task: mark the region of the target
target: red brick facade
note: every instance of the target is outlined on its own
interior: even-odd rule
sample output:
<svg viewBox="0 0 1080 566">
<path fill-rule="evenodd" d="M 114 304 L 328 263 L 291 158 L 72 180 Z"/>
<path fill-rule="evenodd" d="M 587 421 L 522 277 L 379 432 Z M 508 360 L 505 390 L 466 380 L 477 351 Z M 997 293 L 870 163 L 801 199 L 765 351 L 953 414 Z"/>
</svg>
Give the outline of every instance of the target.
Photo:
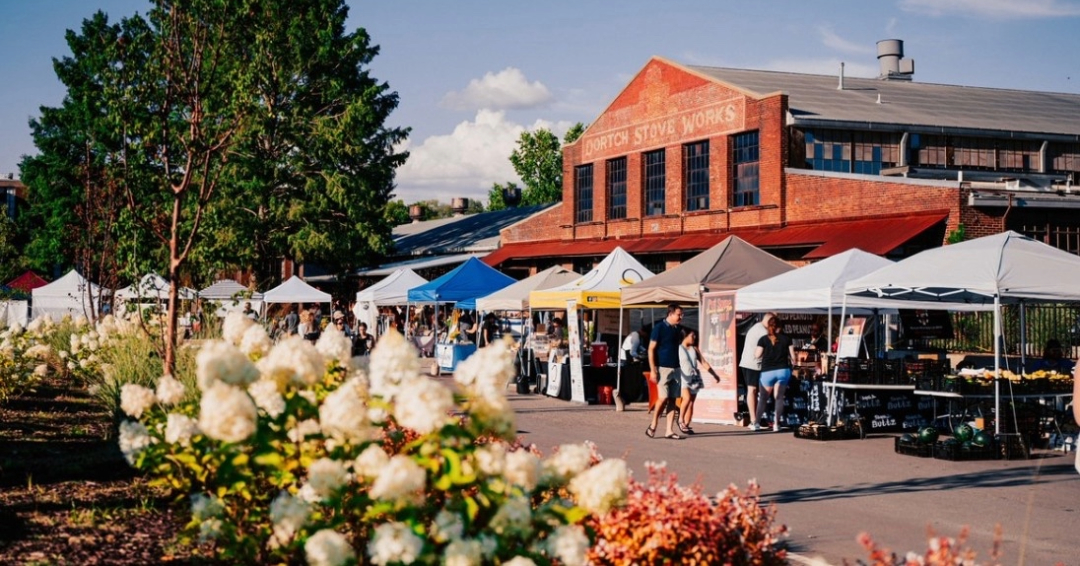
<svg viewBox="0 0 1080 566">
<path fill-rule="evenodd" d="M 502 232 L 503 245 L 550 241 L 613 241 L 703 233 L 719 233 L 820 222 L 948 211 L 945 234 L 964 222 L 970 237 L 1001 230 L 1001 221 L 968 209 L 958 182 L 913 180 L 866 175 L 822 173 L 792 167 L 786 122 L 788 97 L 780 92 L 759 98 L 656 57 L 641 70 L 579 140 L 563 149 L 563 205 Z M 757 130 L 759 142 L 759 206 L 732 207 L 734 161 L 731 135 Z M 707 211 L 686 211 L 683 172 L 683 145 L 704 140 L 709 142 L 709 206 Z M 663 148 L 666 152 L 665 215 L 645 216 L 643 209 L 643 153 Z M 627 159 L 627 210 L 625 219 L 608 220 L 606 160 L 623 157 Z M 575 223 L 575 168 L 592 163 L 593 222 Z"/>
</svg>

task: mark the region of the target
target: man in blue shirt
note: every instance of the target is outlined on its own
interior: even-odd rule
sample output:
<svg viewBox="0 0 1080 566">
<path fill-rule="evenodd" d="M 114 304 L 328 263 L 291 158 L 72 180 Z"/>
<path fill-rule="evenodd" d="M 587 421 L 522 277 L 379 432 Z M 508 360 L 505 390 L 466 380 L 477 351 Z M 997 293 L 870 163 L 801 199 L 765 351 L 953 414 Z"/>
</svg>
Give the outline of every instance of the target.
<svg viewBox="0 0 1080 566">
<path fill-rule="evenodd" d="M 645 432 L 647 436 L 654 437 L 660 414 L 667 409 L 666 430 L 665 438 L 676 440 L 683 439 L 673 430 L 676 402 L 681 392 L 681 384 L 679 356 L 679 347 L 682 340 L 680 329 L 683 311 L 679 305 L 672 304 L 668 306 L 667 316 L 653 327 L 648 348 L 648 356 L 650 371 L 650 380 L 657 382 L 657 403 L 654 407 L 650 425 Z"/>
</svg>

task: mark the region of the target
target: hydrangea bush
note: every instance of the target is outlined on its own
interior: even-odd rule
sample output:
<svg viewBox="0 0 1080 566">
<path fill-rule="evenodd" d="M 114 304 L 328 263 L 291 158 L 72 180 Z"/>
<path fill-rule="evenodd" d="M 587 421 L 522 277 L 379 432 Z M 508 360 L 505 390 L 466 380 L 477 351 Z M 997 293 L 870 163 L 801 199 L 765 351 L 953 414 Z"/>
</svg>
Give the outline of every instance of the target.
<svg viewBox="0 0 1080 566">
<path fill-rule="evenodd" d="M 0 402 L 6 401 L 10 396 L 17 394 L 31 386 L 49 373 L 50 369 L 49 362 L 53 355 L 53 350 L 44 338 L 48 334 L 52 324 L 51 320 L 45 318 L 33 320 L 25 329 L 17 323 L 0 333 Z"/>
<path fill-rule="evenodd" d="M 197 353 L 194 384 L 164 375 L 153 387 L 132 382 L 121 386 L 120 405 L 128 417 L 120 426 L 120 447 L 128 461 L 180 496 L 190 496 L 192 511 L 189 535 L 211 544 L 219 558 L 249 562 L 294 561 L 302 557 L 310 564 L 326 565 L 356 562 L 375 564 L 584 564 L 592 539 L 582 524 L 587 516 L 606 514 L 625 500 L 629 474 L 623 460 L 604 460 L 588 445 L 565 445 L 545 459 L 515 442 L 514 415 L 503 391 L 514 372 L 510 350 L 502 342 L 482 349 L 458 366 L 452 389 L 420 374 L 419 360 L 413 348 L 396 332 L 383 336 L 369 360 L 350 359 L 351 343 L 339 331 L 328 329 L 315 345 L 293 336 L 272 344 L 262 327 L 237 313 L 224 320 L 221 340 L 206 342 Z"/>
</svg>

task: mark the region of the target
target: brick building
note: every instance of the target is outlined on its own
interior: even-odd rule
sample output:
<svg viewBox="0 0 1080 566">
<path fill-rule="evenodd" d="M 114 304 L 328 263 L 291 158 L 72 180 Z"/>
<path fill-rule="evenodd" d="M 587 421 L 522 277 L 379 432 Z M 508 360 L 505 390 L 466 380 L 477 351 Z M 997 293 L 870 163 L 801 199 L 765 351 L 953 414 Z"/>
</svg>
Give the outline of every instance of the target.
<svg viewBox="0 0 1080 566">
<path fill-rule="evenodd" d="M 836 76 L 689 66 L 656 57 L 650 60 L 576 142 L 565 147 L 563 203 L 501 232 L 502 247 L 484 260 L 505 270 L 536 271 L 557 263 L 583 272 L 616 246 L 622 246 L 656 273 L 668 269 L 733 234 L 799 265 L 856 247 L 895 259 L 941 244 L 960 229 L 969 238 L 1012 229 L 1080 254 L 1080 195 L 1072 191 L 1080 173 L 1080 95 L 928 84 L 912 81 L 913 63 L 904 58 L 900 40 L 878 42 L 881 76 L 875 79 L 843 77 L 842 65 Z"/>
</svg>

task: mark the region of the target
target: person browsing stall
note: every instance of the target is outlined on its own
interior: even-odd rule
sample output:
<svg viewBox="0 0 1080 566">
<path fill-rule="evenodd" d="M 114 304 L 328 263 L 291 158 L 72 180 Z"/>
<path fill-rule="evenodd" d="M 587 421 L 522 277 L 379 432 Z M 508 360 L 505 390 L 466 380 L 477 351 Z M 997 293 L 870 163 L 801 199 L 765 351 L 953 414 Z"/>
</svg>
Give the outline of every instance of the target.
<svg viewBox="0 0 1080 566">
<path fill-rule="evenodd" d="M 667 411 L 665 439 L 681 440 L 683 437 L 674 432 L 676 401 L 680 394 L 679 348 L 682 341 L 680 325 L 683 315 L 683 309 L 678 304 L 670 304 L 668 308 L 667 316 L 653 327 L 648 348 L 648 360 L 651 374 L 649 378 L 657 383 L 657 403 L 651 417 L 651 422 L 646 431 L 647 436 L 654 437 L 661 412 Z"/>
<path fill-rule="evenodd" d="M 758 411 L 757 404 L 761 365 L 761 360 L 756 354 L 756 350 L 759 340 L 768 333 L 767 326 L 769 319 L 776 317 L 775 313 L 766 313 L 759 322 L 754 324 L 746 333 L 744 346 L 740 358 L 739 365 L 746 390 L 745 398 L 751 422 L 749 426 L 755 431 L 760 429 L 756 416 Z"/>
<path fill-rule="evenodd" d="M 647 351 L 647 342 L 641 338 L 650 336 L 651 330 L 651 325 L 645 324 L 639 329 L 630 332 L 623 341 L 620 351 L 620 361 L 624 363 L 643 359 Z"/>
<path fill-rule="evenodd" d="M 778 318 L 772 316 L 767 325 L 767 334 L 758 341 L 755 355 L 761 362 L 759 396 L 755 421 L 758 425 L 754 430 L 760 430 L 761 415 L 768 399 L 768 395 L 772 394 L 774 398 L 774 411 L 773 432 L 779 432 L 783 417 L 785 393 L 791 377 L 791 371 L 795 358 L 795 350 L 790 337 L 781 332 L 782 327 Z"/>
<path fill-rule="evenodd" d="M 1059 341 L 1055 339 L 1051 339 L 1046 342 L 1044 347 L 1042 359 L 1034 362 L 1031 369 L 1034 371 L 1043 371 L 1061 373 L 1072 373 L 1075 364 L 1069 359 L 1064 357 L 1063 347 Z"/>
</svg>

